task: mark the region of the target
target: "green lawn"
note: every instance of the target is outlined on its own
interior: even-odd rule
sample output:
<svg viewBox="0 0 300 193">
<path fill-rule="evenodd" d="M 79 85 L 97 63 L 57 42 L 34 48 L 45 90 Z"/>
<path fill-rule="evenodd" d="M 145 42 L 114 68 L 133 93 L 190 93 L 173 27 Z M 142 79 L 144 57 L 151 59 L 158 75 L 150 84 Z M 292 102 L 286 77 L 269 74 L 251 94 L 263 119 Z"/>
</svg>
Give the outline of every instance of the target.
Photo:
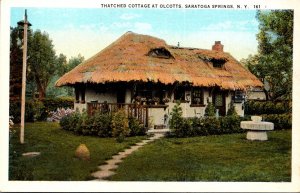
<svg viewBox="0 0 300 193">
<path fill-rule="evenodd" d="M 285 181 L 287 182 L 291 180 L 291 130 L 268 132 L 269 140 L 264 142 L 254 141 L 249 141 L 245 139 L 245 134 L 239 134 L 216 136 L 209 136 L 186 138 L 163 138 L 147 145 L 130 155 L 122 162 L 117 170 L 117 174 L 111 177 L 110 180 L 120 181 L 277 181 Z M 125 142 L 117 143 L 113 138 L 101 138 L 86 136 L 77 136 L 61 129 L 57 123 L 37 122 L 39 123 L 27 123 L 25 127 L 25 145 L 19 145 L 19 132 L 15 133 L 10 141 L 10 166 L 9 176 L 10 180 L 47 180 L 51 181 L 72 180 L 91 180 L 90 173 L 96 170 L 97 166 L 113 155 L 146 137 L 137 137 L 127 138 Z M 75 150 L 80 143 L 85 143 L 91 152 L 91 161 L 82 161 L 74 157 Z M 20 154 L 30 151 L 40 151 L 41 155 L 33 158 L 23 157 Z"/>
<path fill-rule="evenodd" d="M 10 142 L 10 156 L 9 179 L 12 180 L 43 180 L 56 181 L 79 180 L 87 180 L 91 179 L 90 175 L 91 171 L 95 171 L 98 165 L 102 163 L 113 155 L 146 137 L 134 137 L 128 138 L 122 143 L 118 143 L 112 138 L 102 138 L 86 136 L 76 136 L 69 132 L 62 130 L 57 123 L 36 122 L 38 123 L 26 123 L 25 128 L 25 145 L 19 145 L 19 131 L 15 128 L 15 132 Z M 83 161 L 74 157 L 74 153 L 77 147 L 80 143 L 85 143 L 89 149 L 91 154 L 91 161 Z M 31 151 L 36 151 L 41 152 L 41 155 L 33 158 L 23 157 L 20 154 Z"/>
<path fill-rule="evenodd" d="M 177 138 L 164 138 L 146 146 L 126 158 L 117 170 L 117 174 L 111 177 L 110 180 L 135 181 L 262 181 L 266 182 L 291 181 L 291 130 L 285 131 L 274 131 L 268 133 L 269 141 L 249 141 L 245 139 L 245 134 L 239 134 L 216 136 L 185 138 L 175 139 Z"/>
</svg>

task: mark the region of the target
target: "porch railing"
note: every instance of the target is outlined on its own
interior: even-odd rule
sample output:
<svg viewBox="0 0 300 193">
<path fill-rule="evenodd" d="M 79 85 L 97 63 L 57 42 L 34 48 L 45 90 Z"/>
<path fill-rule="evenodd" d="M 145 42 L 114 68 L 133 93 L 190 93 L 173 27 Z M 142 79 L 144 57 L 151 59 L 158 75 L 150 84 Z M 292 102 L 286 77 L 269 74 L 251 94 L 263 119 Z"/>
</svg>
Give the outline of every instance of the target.
<svg viewBox="0 0 300 193">
<path fill-rule="evenodd" d="M 98 112 L 105 114 L 106 113 L 111 114 L 118 111 L 119 109 L 123 108 L 129 117 L 134 117 L 138 119 L 140 123 L 144 125 L 146 127 L 148 127 L 148 106 L 146 105 L 141 105 L 129 103 L 103 103 L 89 102 L 91 103 L 87 103 L 87 112 L 90 116 Z"/>
</svg>

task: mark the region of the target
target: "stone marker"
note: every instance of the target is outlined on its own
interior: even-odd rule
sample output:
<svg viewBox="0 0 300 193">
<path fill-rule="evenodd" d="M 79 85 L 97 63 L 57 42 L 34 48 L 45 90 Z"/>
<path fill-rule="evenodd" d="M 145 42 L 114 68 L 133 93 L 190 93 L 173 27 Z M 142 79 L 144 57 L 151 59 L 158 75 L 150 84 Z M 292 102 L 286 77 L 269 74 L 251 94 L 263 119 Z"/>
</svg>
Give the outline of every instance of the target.
<svg viewBox="0 0 300 193">
<path fill-rule="evenodd" d="M 270 122 L 262 122 L 262 117 L 258 116 L 251 116 L 251 120 L 253 121 L 243 121 L 240 123 L 240 127 L 243 129 L 249 130 L 247 132 L 247 139 L 250 140 L 258 140 L 263 141 L 268 140 L 267 133 L 266 131 L 269 131 L 274 129 L 274 124 Z"/>
<path fill-rule="evenodd" d="M 41 152 L 26 152 L 28 153 L 23 153 L 22 156 L 27 157 L 35 157 L 41 154 L 39 153 Z"/>
<path fill-rule="evenodd" d="M 90 154 L 89 150 L 85 144 L 80 144 L 77 148 L 75 152 L 75 157 L 76 157 L 82 160 L 90 160 Z"/>
</svg>

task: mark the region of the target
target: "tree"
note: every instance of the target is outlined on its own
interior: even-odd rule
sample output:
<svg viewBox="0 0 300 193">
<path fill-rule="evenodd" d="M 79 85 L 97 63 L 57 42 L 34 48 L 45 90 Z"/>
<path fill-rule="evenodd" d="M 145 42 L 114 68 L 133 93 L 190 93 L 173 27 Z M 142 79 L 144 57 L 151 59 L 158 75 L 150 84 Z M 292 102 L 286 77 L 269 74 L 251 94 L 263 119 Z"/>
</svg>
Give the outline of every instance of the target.
<svg viewBox="0 0 300 193">
<path fill-rule="evenodd" d="M 180 108 L 180 103 L 176 103 L 174 107 L 172 109 L 171 115 L 171 119 L 169 121 L 170 128 L 175 131 L 179 129 L 180 129 L 180 126 L 181 128 L 183 124 L 183 120 L 182 116 L 183 114 L 181 106 Z"/>
<path fill-rule="evenodd" d="M 10 99 L 13 100 L 20 100 L 21 95 L 22 79 L 22 51 L 21 46 L 22 46 L 20 29 L 18 27 L 12 28 L 11 26 L 10 33 Z"/>
<path fill-rule="evenodd" d="M 70 71 L 71 70 L 76 67 L 76 66 L 80 64 L 84 61 L 84 57 L 82 55 L 81 57 L 81 53 L 80 55 L 79 53 L 77 57 L 72 57 L 70 58 L 67 66 L 67 70 L 66 72 Z"/>
<path fill-rule="evenodd" d="M 205 116 L 213 117 L 216 116 L 216 110 L 213 104 L 212 103 L 212 102 L 207 101 L 207 107 L 205 109 Z"/>
<path fill-rule="evenodd" d="M 256 16 L 259 22 L 259 33 L 257 34 L 258 46 L 258 54 L 253 56 L 249 56 L 246 60 L 240 61 L 245 64 L 251 72 L 269 84 L 269 91 L 265 90 L 268 99 L 273 101 L 278 99 L 291 100 L 292 96 L 292 76 L 293 34 L 293 10 L 276 10 L 274 11 L 258 11 Z"/>
<path fill-rule="evenodd" d="M 79 54 L 78 55 L 77 57 L 71 57 L 68 62 L 66 55 L 60 54 L 58 58 L 56 60 L 56 64 L 57 66 L 55 74 L 52 77 L 47 87 L 47 88 L 46 92 L 47 96 L 72 96 L 73 94 L 73 88 L 69 87 L 61 87 L 59 88 L 55 87 L 55 84 L 58 79 L 63 75 L 74 68 L 78 65 L 84 61 L 84 57 Z"/>
<path fill-rule="evenodd" d="M 57 64 L 56 75 L 61 76 L 65 73 L 66 73 L 68 65 L 67 61 L 67 57 L 64 54 L 60 53 L 60 54 L 57 58 L 56 60 Z"/>
<path fill-rule="evenodd" d="M 33 35 L 28 38 L 28 57 L 29 55 L 28 62 L 28 76 L 32 78 L 36 85 L 39 95 L 39 99 L 42 99 L 46 97 L 46 89 L 52 77 L 56 71 L 57 67 L 56 55 L 53 47 L 52 40 L 50 40 L 49 35 L 45 32 L 42 33 L 39 29 L 33 33 Z"/>
</svg>

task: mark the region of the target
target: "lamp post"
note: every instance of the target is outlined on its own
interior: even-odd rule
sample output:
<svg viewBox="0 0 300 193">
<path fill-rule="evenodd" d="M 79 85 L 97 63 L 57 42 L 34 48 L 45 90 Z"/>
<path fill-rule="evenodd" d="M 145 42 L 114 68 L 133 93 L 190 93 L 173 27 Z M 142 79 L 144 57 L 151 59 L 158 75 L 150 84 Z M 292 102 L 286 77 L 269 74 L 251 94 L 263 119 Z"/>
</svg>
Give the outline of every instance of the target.
<svg viewBox="0 0 300 193">
<path fill-rule="evenodd" d="M 23 38 L 23 59 L 22 78 L 22 87 L 21 106 L 21 119 L 20 138 L 20 143 L 23 144 L 24 142 L 24 131 L 25 113 L 25 103 L 26 85 L 26 75 L 27 57 L 27 31 L 29 26 L 31 26 L 27 19 L 27 10 L 25 10 L 24 20 L 18 22 L 18 26 L 22 26 L 23 28 L 24 33 Z"/>
</svg>

